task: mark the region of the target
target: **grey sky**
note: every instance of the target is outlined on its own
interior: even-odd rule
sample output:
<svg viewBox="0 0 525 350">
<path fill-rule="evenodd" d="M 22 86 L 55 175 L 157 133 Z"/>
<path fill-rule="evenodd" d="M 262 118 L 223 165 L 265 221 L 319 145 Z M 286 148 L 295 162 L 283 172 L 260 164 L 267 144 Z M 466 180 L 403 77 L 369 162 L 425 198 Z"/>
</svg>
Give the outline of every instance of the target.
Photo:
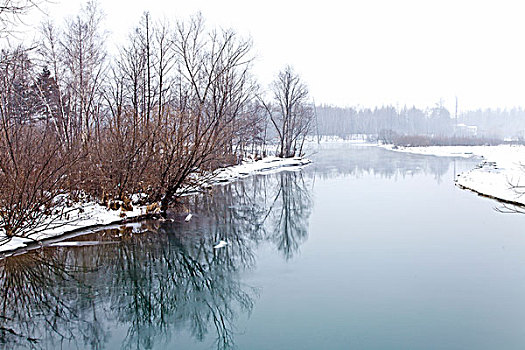
<svg viewBox="0 0 525 350">
<path fill-rule="evenodd" d="M 255 2 L 243 0 L 144 1 L 113 0 L 100 2 L 105 13 L 107 27 L 120 41 L 137 21 L 144 10 L 149 10 L 155 17 L 184 18 L 200 10 L 209 24 L 230 27 L 253 38 L 257 56 L 255 71 L 262 84 L 268 84 L 281 67 L 290 63 L 302 75 L 317 103 L 370 106 L 385 104 L 431 106 L 441 99 L 452 110 L 456 94 L 459 98 L 461 108 L 525 106 L 525 22 L 523 18 L 525 7 L 520 1 L 460 1 L 456 0 L 424 1 L 419 0 L 303 1 L 268 0 Z M 75 13 L 82 1 L 76 0 L 60 1 L 49 7 L 49 13 L 56 17 Z"/>
</svg>

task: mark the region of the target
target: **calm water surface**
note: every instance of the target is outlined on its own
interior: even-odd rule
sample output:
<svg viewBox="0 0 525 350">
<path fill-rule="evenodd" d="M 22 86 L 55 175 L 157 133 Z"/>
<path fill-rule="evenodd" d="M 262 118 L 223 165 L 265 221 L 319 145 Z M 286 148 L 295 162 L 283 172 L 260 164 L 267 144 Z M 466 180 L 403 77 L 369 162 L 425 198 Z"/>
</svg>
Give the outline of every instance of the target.
<svg viewBox="0 0 525 350">
<path fill-rule="evenodd" d="M 402 349 L 523 349 L 525 345 L 525 216 L 496 213 L 497 203 L 453 187 L 454 173 L 472 168 L 477 161 L 399 154 L 373 147 L 325 146 L 312 156 L 315 162 L 303 170 L 248 178 L 233 184 L 216 187 L 211 195 L 194 197 L 184 205 L 195 214 L 189 224 L 179 215 L 166 222 L 151 221 L 76 239 L 89 241 L 102 240 L 103 245 L 68 248 L 48 248 L 0 261 L 1 282 L 0 346 L 11 348 L 86 349 Z M 214 250 L 212 245 L 221 238 L 231 243 L 227 248 Z"/>
</svg>

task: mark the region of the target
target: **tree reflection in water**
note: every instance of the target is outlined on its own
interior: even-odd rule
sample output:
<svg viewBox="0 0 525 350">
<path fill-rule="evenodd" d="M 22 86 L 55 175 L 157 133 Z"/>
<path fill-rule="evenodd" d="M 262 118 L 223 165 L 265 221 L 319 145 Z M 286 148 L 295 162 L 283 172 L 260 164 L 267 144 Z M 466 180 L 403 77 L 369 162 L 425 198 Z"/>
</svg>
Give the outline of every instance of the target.
<svg viewBox="0 0 525 350">
<path fill-rule="evenodd" d="M 321 144 L 319 147 L 322 149 L 322 157 L 316 157 L 314 162 L 309 166 L 306 172 L 309 174 L 315 173 L 318 178 L 332 178 L 336 176 L 359 178 L 371 174 L 384 178 L 403 179 L 418 174 L 433 175 L 436 181 L 440 183 L 455 159 L 448 157 L 438 157 L 405 153 L 399 153 L 375 147 L 371 147 L 340 145 Z"/>
<path fill-rule="evenodd" d="M 280 173 L 278 192 L 275 198 L 273 211 L 271 209 L 272 225 L 272 230 L 269 237 L 276 244 L 277 248 L 283 255 L 286 259 L 290 259 L 298 251 L 301 244 L 307 239 L 308 233 L 308 220 L 310 216 L 312 205 L 311 197 L 301 172 L 294 172 L 292 173 Z"/>
<path fill-rule="evenodd" d="M 259 290 L 242 283 L 240 272 L 255 268 L 254 250 L 261 242 L 272 242 L 286 259 L 292 258 L 307 237 L 307 230 L 312 201 L 301 172 L 283 172 L 269 176 L 257 176 L 225 186 L 216 187 L 211 195 L 191 197 L 186 204 L 195 214 L 190 224 L 180 220 L 162 222 L 151 221 L 119 229 L 103 231 L 77 240 L 119 241 L 119 244 L 105 244 L 72 248 L 45 248 L 22 255 L 0 260 L 1 286 L 0 342 L 8 348 L 105 348 L 111 340 L 118 339 L 123 348 L 161 348 L 182 332 L 189 333 L 196 341 L 204 341 L 208 337 L 215 338 L 217 349 L 234 347 L 235 323 L 240 314 L 250 314 Z M 213 249 L 213 244 L 220 239 L 228 240 L 229 244 L 225 249 Z M 116 334 L 124 328 L 126 335 Z"/>
<path fill-rule="evenodd" d="M 23 347 L 39 348 L 43 342 L 46 347 L 58 347 L 62 341 L 91 332 L 102 333 L 88 338 L 97 340 L 105 337 L 97 320 L 80 314 L 78 306 L 70 301 L 79 297 L 78 281 L 74 277 L 79 271 L 68 264 L 69 258 L 67 252 L 56 250 L 43 250 L 6 259 L 0 260 L 0 274 L 2 310 L 0 316 L 0 342 L 11 347 L 19 345 Z M 73 323 L 69 320 L 78 320 Z"/>
</svg>

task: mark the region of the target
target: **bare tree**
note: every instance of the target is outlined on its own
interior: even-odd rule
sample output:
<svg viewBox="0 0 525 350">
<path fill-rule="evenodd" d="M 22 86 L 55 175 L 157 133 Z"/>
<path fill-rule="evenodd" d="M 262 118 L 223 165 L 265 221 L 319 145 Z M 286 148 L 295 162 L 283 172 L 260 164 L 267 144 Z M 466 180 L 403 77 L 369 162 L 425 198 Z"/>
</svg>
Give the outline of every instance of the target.
<svg viewBox="0 0 525 350">
<path fill-rule="evenodd" d="M 105 35 L 100 30 L 102 15 L 94 1 L 89 1 L 79 14 L 73 19 L 69 20 L 61 42 L 61 46 L 63 57 L 63 63 L 66 68 L 68 84 L 68 96 L 69 112 L 74 117 L 79 134 L 84 142 L 89 141 L 95 121 L 98 117 L 99 107 L 100 89 L 104 76 L 106 54 L 104 48 Z"/>
<path fill-rule="evenodd" d="M 232 124 L 247 101 L 251 90 L 246 88 L 247 72 L 251 62 L 250 52 L 251 42 L 239 38 L 235 32 L 228 30 L 206 32 L 202 16 L 197 16 L 186 22 L 178 22 L 174 44 L 174 50 L 178 63 L 178 82 L 174 96 L 174 111 L 168 120 L 166 137 L 162 139 L 159 180 L 157 181 L 162 198 L 162 210 L 165 211 L 176 195 L 191 179 L 190 175 L 198 171 L 208 171 L 225 164 L 231 154 L 227 147 Z"/>
<path fill-rule="evenodd" d="M 120 49 L 120 53 L 111 68 L 108 81 L 105 85 L 104 97 L 107 108 L 100 130 L 99 138 L 93 148 L 99 166 L 96 170 L 96 175 L 99 179 L 98 195 L 104 194 L 117 199 L 125 199 L 129 194 L 139 192 L 150 196 L 156 186 L 152 177 L 158 157 L 155 153 L 161 151 L 159 139 L 166 139 L 170 130 L 170 88 L 173 78 L 170 74 L 173 70 L 175 60 L 173 50 L 172 34 L 167 23 L 152 23 L 149 14 L 145 13 L 136 29 L 130 34 L 128 43 Z"/>
<path fill-rule="evenodd" d="M 280 157 L 293 157 L 297 154 L 302 154 L 302 149 L 305 138 L 311 127 L 313 116 L 313 111 L 308 99 L 308 90 L 306 86 L 291 66 L 286 66 L 278 75 L 276 80 L 272 84 L 272 90 L 274 97 L 274 105 L 263 102 L 278 135 L 279 141 L 279 148 L 277 154 Z"/>
<path fill-rule="evenodd" d="M 31 9 L 36 8 L 42 3 L 46 0 L 0 0 L 0 31 L 3 35 L 8 34 L 14 29 L 12 28 L 22 22 L 22 17 L 28 13 Z"/>
<path fill-rule="evenodd" d="M 42 41 L 39 50 L 40 58 L 46 66 L 46 69 L 50 68 L 50 72 L 52 75 L 56 86 L 54 106 L 47 104 L 46 107 L 53 115 L 53 120 L 55 124 L 57 134 L 66 148 L 72 149 L 75 137 L 74 130 L 74 119 L 64 101 L 65 93 L 67 90 L 68 82 L 66 79 L 66 69 L 61 59 L 64 55 L 61 49 L 60 40 L 61 33 L 52 22 L 49 21 L 42 24 L 40 30 Z"/>
<path fill-rule="evenodd" d="M 31 63 L 24 50 L 20 49 L 11 52 L 3 51 L 0 67 L 0 140 L 0 211 L 0 225 L 8 239 L 15 236 L 30 238 L 41 230 L 62 225 L 60 219 L 70 210 L 64 205 L 72 185 L 69 176 L 72 168 L 81 157 L 80 153 L 70 151 L 64 149 L 50 119 L 42 119 L 38 109 L 32 110 L 40 96 L 35 93 L 34 73 Z"/>
</svg>

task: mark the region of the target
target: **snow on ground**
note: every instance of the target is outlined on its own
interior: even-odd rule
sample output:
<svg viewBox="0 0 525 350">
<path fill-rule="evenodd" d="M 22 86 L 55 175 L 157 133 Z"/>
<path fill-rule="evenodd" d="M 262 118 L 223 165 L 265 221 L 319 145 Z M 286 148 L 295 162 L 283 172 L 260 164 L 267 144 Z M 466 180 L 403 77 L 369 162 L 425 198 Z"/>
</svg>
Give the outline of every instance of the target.
<svg viewBox="0 0 525 350">
<path fill-rule="evenodd" d="M 461 157 L 465 158 L 476 157 L 481 159 L 481 163 L 474 169 L 462 173 L 457 176 L 456 183 L 461 187 L 475 192 L 479 194 L 511 203 L 521 205 L 525 205 L 525 189 L 514 188 L 514 186 L 525 186 L 525 146 L 517 145 L 482 146 L 440 146 L 418 147 L 395 147 L 391 145 L 380 146 L 394 151 L 417 154 L 440 156 Z"/>
<path fill-rule="evenodd" d="M 415 154 L 428 155 L 451 157 L 455 157 L 468 158 L 476 156 L 479 157 L 483 157 L 488 152 L 487 148 L 496 147 L 500 146 L 438 146 L 416 147 L 410 147 L 396 146 L 389 144 L 385 144 L 383 145 L 379 145 L 379 147 L 390 150 L 398 152 Z"/>
<path fill-rule="evenodd" d="M 298 170 L 305 166 L 311 162 L 309 159 L 299 157 L 289 158 L 267 157 L 258 161 L 248 160 L 239 165 L 219 169 L 214 172 L 214 177 L 210 180 L 211 184 L 228 183 L 237 179 L 256 174 L 268 174 L 274 172 L 286 170 Z"/>
<path fill-rule="evenodd" d="M 456 183 L 463 188 L 469 189 L 483 195 L 495 198 L 504 201 L 520 205 L 525 205 L 524 189 L 515 188 L 515 186 L 521 186 L 525 185 L 525 146 L 499 146 L 489 147 L 487 146 L 484 154 L 482 163 L 476 168 L 461 174 L 457 177 Z"/>
<path fill-rule="evenodd" d="M 62 235 L 66 233 L 92 227 L 103 226 L 124 222 L 124 221 L 139 217 L 146 214 L 146 207 L 134 207 L 132 211 L 111 210 L 95 202 L 90 202 L 76 205 L 77 209 L 70 210 L 68 219 L 55 219 L 50 223 L 46 224 L 47 228 L 35 229 L 41 232 L 31 235 L 31 239 L 25 238 L 15 237 L 0 246 L 0 252 L 4 252 L 25 247 L 29 244 L 35 241 L 39 241 Z M 5 239 L 5 232 L 0 228 L 0 239 Z"/>
<path fill-rule="evenodd" d="M 61 236 L 67 233 L 85 229 L 87 234 L 89 228 L 104 226 L 120 223 L 130 220 L 139 219 L 146 214 L 146 206 L 134 206 L 132 211 L 115 210 L 111 210 L 95 202 L 78 204 L 71 210 L 69 210 L 69 219 L 55 220 L 45 228 L 38 229 L 39 232 L 31 235 L 31 239 L 15 237 L 0 246 L 0 253 L 22 248 L 36 241 L 40 241 L 54 237 Z M 245 161 L 240 165 L 219 169 L 214 173 L 209 184 L 228 183 L 237 179 L 249 176 L 255 174 L 266 174 L 286 170 L 295 170 L 300 169 L 311 162 L 309 159 L 296 157 L 284 159 L 275 157 L 268 157 L 258 161 Z M 0 229 L 0 241 L 4 241 L 6 238 L 4 229 Z M 131 196 L 136 199 L 137 196 Z"/>
<path fill-rule="evenodd" d="M 336 143 L 341 144 L 364 145 L 376 145 L 376 142 L 371 142 L 367 140 L 369 139 L 368 135 L 354 134 L 356 135 L 351 135 L 347 138 L 343 138 L 339 136 L 328 136 L 324 135 L 319 137 L 315 136 L 310 136 L 305 139 L 305 144 L 327 144 Z"/>
</svg>

